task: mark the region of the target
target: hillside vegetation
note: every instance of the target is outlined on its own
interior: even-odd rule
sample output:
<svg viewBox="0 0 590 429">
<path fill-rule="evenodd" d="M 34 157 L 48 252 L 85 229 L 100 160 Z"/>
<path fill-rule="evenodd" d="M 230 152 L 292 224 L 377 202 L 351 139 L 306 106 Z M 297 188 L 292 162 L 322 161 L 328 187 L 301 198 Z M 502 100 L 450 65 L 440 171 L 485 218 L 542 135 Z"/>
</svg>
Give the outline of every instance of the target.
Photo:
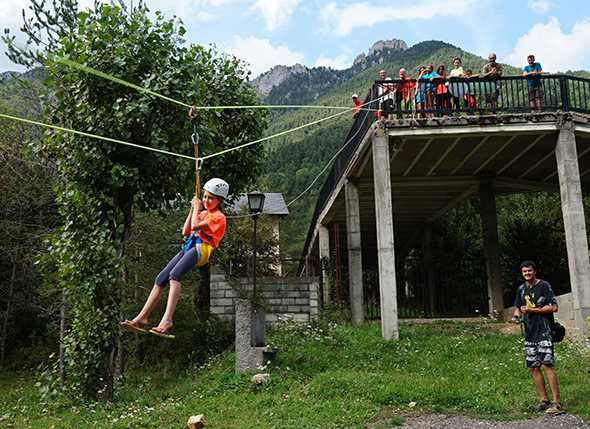
<svg viewBox="0 0 590 429">
<path fill-rule="evenodd" d="M 262 183 L 268 191 L 283 192 L 287 201 L 290 201 L 306 188 L 341 145 L 352 123 L 351 114 L 344 114 L 319 126 L 305 129 L 267 143 L 267 173 Z M 406 68 L 415 78 L 417 66 L 431 64 L 437 66 L 444 63 L 449 69 L 453 58 L 457 56 L 462 57 L 464 70 L 470 68 L 476 72 L 480 71 L 486 60 L 447 43 L 436 41 L 427 41 L 415 45 L 406 50 L 391 51 L 383 57 L 381 63 L 371 65 L 365 69 L 354 73 L 352 69 L 331 72 L 342 78 L 327 89 L 323 95 L 313 99 L 313 104 L 324 105 L 347 106 L 351 104 L 351 94 L 358 93 L 360 97 L 364 97 L 373 83 L 378 77 L 379 70 L 384 69 L 395 79 L 400 68 Z M 291 214 L 282 224 L 281 246 L 285 255 L 294 258 L 300 256 L 317 197 L 317 193 L 324 181 L 320 180 L 309 193 L 291 206 Z M 276 113 L 270 121 L 267 134 L 272 134 L 328 116 L 335 112 L 303 109 Z M 309 95 L 309 76 L 304 74 L 295 74 L 272 90 L 267 101 L 280 104 L 291 104 L 291 98 L 303 82 L 303 86 Z M 503 72 L 507 75 L 520 74 L 520 69 L 506 65 Z M 310 96 L 305 99 L 312 101 Z"/>
</svg>

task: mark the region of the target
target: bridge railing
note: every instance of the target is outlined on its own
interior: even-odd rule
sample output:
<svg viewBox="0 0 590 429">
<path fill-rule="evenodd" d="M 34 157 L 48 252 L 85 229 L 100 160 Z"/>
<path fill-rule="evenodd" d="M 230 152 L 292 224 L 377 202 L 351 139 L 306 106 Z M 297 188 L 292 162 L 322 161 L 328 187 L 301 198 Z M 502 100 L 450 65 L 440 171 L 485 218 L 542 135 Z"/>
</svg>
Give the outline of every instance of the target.
<svg viewBox="0 0 590 429">
<path fill-rule="evenodd" d="M 469 114 L 486 114 L 519 113 L 535 111 L 571 111 L 585 113 L 590 113 L 590 80 L 566 75 L 540 75 L 536 77 L 511 76 L 494 79 L 474 77 L 470 78 L 437 78 L 428 80 L 419 79 L 375 81 L 371 92 L 379 97 L 379 106 L 386 110 L 388 102 L 390 110 L 381 113 L 389 113 L 391 119 L 409 117 L 426 118 L 434 116 L 446 116 L 464 113 Z"/>
<path fill-rule="evenodd" d="M 564 75 L 539 75 L 538 87 L 530 86 L 531 78 L 520 76 L 503 77 L 498 79 L 475 78 L 458 78 L 437 80 L 433 82 L 410 80 L 414 85 L 414 89 L 404 93 L 403 87 L 408 81 L 396 80 L 376 81 L 364 101 L 370 110 L 361 110 L 343 143 L 345 146 L 336 159 L 319 193 L 317 201 L 304 247 L 305 253 L 311 243 L 318 218 L 347 167 L 350 160 L 374 121 L 383 116 L 379 110 L 386 99 L 393 100 L 393 110 L 390 114 L 391 119 L 400 118 L 422 118 L 482 114 L 489 114 L 569 111 L 590 114 L 590 79 Z M 437 85 L 442 84 L 446 86 L 448 104 L 443 104 L 444 98 L 438 97 L 438 104 L 435 92 L 429 104 L 420 105 L 420 93 L 424 92 L 422 100 L 427 103 L 426 97 L 427 84 Z M 305 262 L 303 257 L 299 265 L 298 274 L 303 272 Z M 540 101 L 533 110 L 530 102 L 535 98 Z M 459 99 L 459 106 L 453 104 L 452 96 Z M 403 103 L 403 96 L 409 94 L 408 103 Z M 388 94 L 384 89 L 392 89 Z"/>
</svg>

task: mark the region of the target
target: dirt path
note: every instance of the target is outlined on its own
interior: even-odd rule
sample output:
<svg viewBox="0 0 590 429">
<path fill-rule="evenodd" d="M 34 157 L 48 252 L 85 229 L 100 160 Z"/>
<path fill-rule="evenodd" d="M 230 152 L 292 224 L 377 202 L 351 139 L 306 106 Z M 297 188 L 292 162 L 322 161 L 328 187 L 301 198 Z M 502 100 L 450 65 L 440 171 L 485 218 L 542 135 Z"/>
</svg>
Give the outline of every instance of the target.
<svg viewBox="0 0 590 429">
<path fill-rule="evenodd" d="M 543 416 L 533 419 L 528 420 L 506 421 L 502 422 L 476 419 L 470 417 L 460 416 L 449 416 L 441 414 L 412 414 L 404 416 L 405 420 L 404 425 L 397 427 L 404 429 L 590 429 L 590 425 L 574 415 L 566 414 L 555 416 Z"/>
</svg>

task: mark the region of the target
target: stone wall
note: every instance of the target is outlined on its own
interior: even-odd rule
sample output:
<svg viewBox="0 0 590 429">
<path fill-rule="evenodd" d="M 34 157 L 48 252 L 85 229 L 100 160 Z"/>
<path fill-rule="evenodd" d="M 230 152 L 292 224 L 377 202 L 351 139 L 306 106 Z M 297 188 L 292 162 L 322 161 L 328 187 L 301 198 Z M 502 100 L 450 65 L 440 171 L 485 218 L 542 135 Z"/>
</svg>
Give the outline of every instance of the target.
<svg viewBox="0 0 590 429">
<path fill-rule="evenodd" d="M 319 308 L 318 294 L 319 282 L 317 278 L 289 278 L 276 277 L 271 278 L 257 278 L 257 290 L 262 294 L 266 308 L 266 322 L 270 323 L 278 321 L 279 317 L 300 322 L 307 322 L 314 319 L 318 316 Z M 245 296 L 251 289 L 251 279 L 240 279 L 239 284 L 235 288 L 231 286 L 223 272 L 216 268 L 212 268 L 211 275 L 211 290 L 210 303 L 211 313 L 223 319 L 230 320 L 234 318 L 235 312 L 235 301 L 240 295 Z"/>
</svg>

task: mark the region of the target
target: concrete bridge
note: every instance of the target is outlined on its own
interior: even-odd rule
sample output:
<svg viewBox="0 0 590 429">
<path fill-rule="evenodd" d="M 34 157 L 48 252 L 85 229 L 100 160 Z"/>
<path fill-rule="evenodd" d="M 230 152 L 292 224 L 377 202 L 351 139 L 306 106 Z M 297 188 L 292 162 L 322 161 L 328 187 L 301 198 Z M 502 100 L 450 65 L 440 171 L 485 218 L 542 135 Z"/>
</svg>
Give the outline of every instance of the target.
<svg viewBox="0 0 590 429">
<path fill-rule="evenodd" d="M 545 96 L 542 110 L 533 112 L 520 99 L 501 100 L 496 113 L 435 111 L 438 117 L 416 118 L 416 112 L 405 112 L 402 119 L 375 121 L 372 114 L 356 120 L 342 151 L 321 191 L 308 235 L 300 268 L 300 274 L 322 274 L 322 259 L 329 258 L 334 241 L 330 236 L 331 225 L 346 225 L 345 251 L 348 262 L 349 295 L 353 324 L 364 321 L 363 268 L 374 265 L 378 275 L 382 330 L 385 339 L 399 338 L 396 258 L 403 258 L 417 239 L 423 239 L 424 259 L 428 266 L 432 223 L 452 208 L 475 196 L 479 198 L 487 282 L 488 307 L 491 315 L 502 315 L 505 305 L 501 275 L 495 198 L 497 194 L 538 191 L 560 192 L 575 321 L 577 328 L 585 330 L 584 319 L 590 315 L 590 267 L 586 226 L 581 189 L 590 185 L 590 81 L 564 76 L 545 78 Z M 510 78 L 510 84 L 520 94 L 526 90 L 527 80 L 520 78 Z M 328 284 L 324 282 L 324 303 L 330 300 Z M 436 288 L 433 279 L 428 278 L 427 288 Z"/>
</svg>

